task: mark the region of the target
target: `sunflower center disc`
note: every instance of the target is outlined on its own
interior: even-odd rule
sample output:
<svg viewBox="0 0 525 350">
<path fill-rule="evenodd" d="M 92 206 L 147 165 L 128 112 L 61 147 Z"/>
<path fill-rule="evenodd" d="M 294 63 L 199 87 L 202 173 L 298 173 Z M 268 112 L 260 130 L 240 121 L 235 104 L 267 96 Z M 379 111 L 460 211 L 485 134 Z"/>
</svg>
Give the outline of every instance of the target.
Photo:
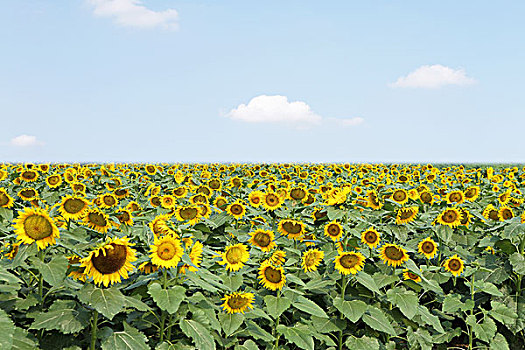
<svg viewBox="0 0 525 350">
<path fill-rule="evenodd" d="M 114 273 L 118 271 L 124 266 L 126 262 L 127 252 L 126 246 L 112 243 L 112 248 L 107 247 L 100 249 L 105 251 L 105 256 L 101 250 L 98 256 L 92 258 L 92 262 L 97 271 L 103 274 L 110 274 Z"/>
<path fill-rule="evenodd" d="M 287 221 L 289 222 L 285 222 L 283 225 L 284 230 L 290 234 L 296 234 L 300 232 L 301 230 L 301 225 L 297 223 L 291 222 Z"/>
<path fill-rule="evenodd" d="M 30 189 L 26 190 L 24 190 L 19 193 L 21 193 L 23 197 L 27 198 L 31 198 L 35 196 L 36 194 L 36 192 L 34 190 Z"/>
<path fill-rule="evenodd" d="M 456 259 L 453 259 L 449 261 L 448 266 L 450 270 L 455 271 L 459 271 L 461 266 L 460 262 Z"/>
<path fill-rule="evenodd" d="M 334 224 L 330 224 L 328 228 L 328 233 L 332 236 L 338 236 L 340 232 L 340 230 L 338 226 Z"/>
<path fill-rule="evenodd" d="M 277 283 L 281 282 L 282 278 L 281 272 L 278 270 L 270 266 L 269 266 L 265 269 L 264 274 L 265 278 L 269 281 L 273 283 Z"/>
<path fill-rule="evenodd" d="M 254 237 L 254 241 L 260 246 L 263 247 L 267 247 L 270 243 L 271 242 L 270 237 L 268 234 L 262 232 L 258 232 Z"/>
<path fill-rule="evenodd" d="M 0 207 L 4 206 L 5 205 L 9 202 L 9 199 L 5 193 L 0 192 Z"/>
<path fill-rule="evenodd" d="M 35 240 L 43 239 L 52 235 L 53 231 L 51 224 L 48 219 L 42 216 L 38 215 L 31 215 L 25 219 L 23 224 L 25 232 L 27 235 Z"/>
<path fill-rule="evenodd" d="M 343 267 L 348 268 L 352 268 L 359 263 L 359 259 L 356 255 L 352 254 L 346 254 L 340 258 L 340 263 Z"/>
<path fill-rule="evenodd" d="M 291 191 L 290 196 L 294 199 L 298 200 L 302 200 L 306 195 L 306 193 L 301 189 L 295 189 Z"/>
<path fill-rule="evenodd" d="M 231 264 L 235 264 L 240 262 L 242 259 L 242 249 L 238 247 L 231 247 L 226 253 L 226 257 L 227 261 Z"/>
<path fill-rule="evenodd" d="M 58 176 L 51 176 L 48 180 L 48 182 L 52 185 L 53 185 L 57 184 L 59 180 Z"/>
<path fill-rule="evenodd" d="M 394 200 L 398 201 L 402 201 L 406 199 L 406 196 L 404 192 L 400 191 L 399 191 L 395 193 L 394 194 Z"/>
<path fill-rule="evenodd" d="M 102 227 L 106 226 L 107 223 L 105 218 L 104 217 L 101 213 L 90 213 L 89 212 L 88 217 L 89 222 L 99 227 Z"/>
<path fill-rule="evenodd" d="M 104 203 L 109 206 L 113 206 L 115 203 L 115 199 L 113 197 L 109 196 L 105 196 L 103 199 Z"/>
<path fill-rule="evenodd" d="M 31 171 L 27 171 L 23 173 L 22 172 L 22 177 L 25 179 L 31 180 L 35 178 L 36 177 L 36 173 L 35 173 Z"/>
<path fill-rule="evenodd" d="M 64 204 L 64 210 L 70 214 L 75 214 L 79 212 L 84 208 L 85 204 L 83 201 L 79 199 L 74 198 L 72 199 L 68 199 Z"/>
<path fill-rule="evenodd" d="M 493 220 L 498 220 L 498 212 L 495 210 L 491 210 L 489 214 L 489 217 Z"/>
<path fill-rule="evenodd" d="M 451 211 L 447 211 L 444 216 L 444 221 L 448 223 L 450 223 L 454 222 L 457 218 L 457 214 L 455 212 Z"/>
<path fill-rule="evenodd" d="M 413 215 L 412 211 L 408 210 L 405 210 L 400 213 L 400 217 L 403 219 L 407 219 L 411 218 L 412 214 Z"/>
<path fill-rule="evenodd" d="M 508 219 L 512 218 L 512 214 L 511 213 L 508 209 L 505 209 L 502 211 L 502 215 L 504 219 Z"/>
<path fill-rule="evenodd" d="M 163 260 L 169 260 L 173 258 L 175 256 L 176 252 L 175 246 L 170 242 L 165 242 L 159 245 L 157 252 L 158 256 Z"/>
<path fill-rule="evenodd" d="M 231 208 L 231 212 L 236 215 L 238 215 L 242 213 L 242 206 L 241 206 L 237 204 L 233 204 Z"/>
<path fill-rule="evenodd" d="M 180 196 L 184 194 L 185 192 L 184 188 L 178 188 L 173 192 L 176 196 Z"/>
<path fill-rule="evenodd" d="M 386 257 L 392 260 L 397 261 L 401 260 L 403 256 L 403 252 L 399 249 L 398 248 L 389 246 L 389 247 L 386 248 L 384 252 Z"/>
<path fill-rule="evenodd" d="M 422 249 L 423 251 L 428 254 L 432 253 L 434 250 L 434 245 L 430 242 L 425 242 L 424 244 L 423 242 Z"/>
<path fill-rule="evenodd" d="M 377 235 L 373 232 L 367 232 L 365 236 L 365 240 L 369 243 L 375 243 L 377 239 Z"/>
<path fill-rule="evenodd" d="M 186 220 L 190 220 L 195 218 L 198 214 L 198 212 L 196 208 L 185 208 L 180 211 L 180 213 L 181 217 Z"/>
<path fill-rule="evenodd" d="M 419 279 L 418 278 L 419 276 L 411 272 L 407 272 L 409 278 L 413 280 Z"/>
<path fill-rule="evenodd" d="M 421 198 L 424 203 L 428 203 L 430 202 L 432 198 L 430 194 L 426 192 L 422 194 L 421 193 Z"/>
<path fill-rule="evenodd" d="M 275 195 L 271 194 L 266 197 L 266 203 L 269 205 L 276 205 L 278 201 L 277 197 Z"/>
<path fill-rule="evenodd" d="M 228 305 L 233 309 L 239 309 L 243 307 L 248 303 L 248 299 L 245 298 L 241 296 L 232 296 L 228 301 Z"/>
</svg>

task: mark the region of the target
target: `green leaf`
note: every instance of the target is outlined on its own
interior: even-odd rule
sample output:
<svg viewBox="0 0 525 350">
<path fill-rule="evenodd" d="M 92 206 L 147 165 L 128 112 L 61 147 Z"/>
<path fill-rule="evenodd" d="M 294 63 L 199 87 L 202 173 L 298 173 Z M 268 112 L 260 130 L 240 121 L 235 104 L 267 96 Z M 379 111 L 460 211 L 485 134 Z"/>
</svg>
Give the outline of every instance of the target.
<svg viewBox="0 0 525 350">
<path fill-rule="evenodd" d="M 329 206 L 327 210 L 327 214 L 330 221 L 337 220 L 343 218 L 345 214 L 345 211 L 334 208 L 336 207 Z"/>
<path fill-rule="evenodd" d="M 350 336 L 346 339 L 345 343 L 348 349 L 357 350 L 378 350 L 381 348 L 377 339 L 366 336 L 365 336 L 358 338 L 354 336 Z"/>
<path fill-rule="evenodd" d="M 422 321 L 426 324 L 430 325 L 437 331 L 441 333 L 445 333 L 445 331 L 442 326 L 440 322 L 439 317 L 432 315 L 426 307 L 422 305 L 418 305 L 418 313 L 421 317 Z"/>
<path fill-rule="evenodd" d="M 362 316 L 363 321 L 369 326 L 375 330 L 389 334 L 393 336 L 397 335 L 396 330 L 392 327 L 392 323 L 387 317 L 383 311 L 377 308 L 372 306 L 368 306 L 367 312 Z"/>
<path fill-rule="evenodd" d="M 222 276 L 222 280 L 224 284 L 230 291 L 234 292 L 238 290 L 239 288 L 243 283 L 243 279 L 242 275 L 238 274 L 239 275 L 227 276 L 229 275 L 224 275 Z"/>
<path fill-rule="evenodd" d="M 436 233 L 440 239 L 441 239 L 444 244 L 448 244 L 451 241 L 453 233 L 453 229 L 447 226 L 442 225 L 438 225 L 436 229 Z"/>
<path fill-rule="evenodd" d="M 488 343 L 493 339 L 497 330 L 496 322 L 486 315 L 482 323 L 477 323 L 473 325 L 474 334 L 475 334 L 477 338 Z"/>
<path fill-rule="evenodd" d="M 261 340 L 268 342 L 272 342 L 274 339 L 272 335 L 263 329 L 253 321 L 248 321 L 247 324 L 247 329 L 246 329 L 252 337 L 256 339 Z"/>
<path fill-rule="evenodd" d="M 464 307 L 464 303 L 460 301 L 460 296 L 456 294 L 448 294 L 443 301 L 442 310 L 445 313 L 453 313 L 463 308 Z"/>
<path fill-rule="evenodd" d="M 77 302 L 70 300 L 57 300 L 50 308 L 48 312 L 42 312 L 37 314 L 34 321 L 30 327 L 30 329 L 34 329 L 57 330 L 65 334 L 70 334 L 79 332 L 87 326 L 89 321 L 89 313 L 77 310 Z"/>
<path fill-rule="evenodd" d="M 420 348 L 423 350 L 432 350 L 433 343 L 433 339 L 429 332 L 425 329 L 419 328 L 414 332 L 411 327 L 408 327 L 407 332 L 407 338 L 411 349 L 415 349 Z"/>
<path fill-rule="evenodd" d="M 77 292 L 79 300 L 95 309 L 110 320 L 118 313 L 122 310 L 126 301 L 124 295 L 115 287 L 104 289 L 98 288 L 91 284 L 85 284 L 84 287 Z"/>
<path fill-rule="evenodd" d="M 333 332 L 341 330 L 340 329 L 332 319 L 322 317 L 312 316 L 311 318 L 314 328 L 320 333 L 328 333 Z"/>
<path fill-rule="evenodd" d="M 280 296 L 282 297 L 277 297 L 270 295 L 266 295 L 264 299 L 268 313 L 268 314 L 274 318 L 278 317 L 291 306 L 292 300 L 286 297 Z"/>
<path fill-rule="evenodd" d="M 11 350 L 31 350 L 38 349 L 37 342 L 34 336 L 22 328 L 16 327 L 14 331 L 13 342 Z M 1 345 L 1 340 L 0 343 Z"/>
<path fill-rule="evenodd" d="M 29 245 L 23 244 L 19 246 L 19 248 L 18 252 L 14 258 L 13 259 L 11 268 L 14 268 L 25 264 L 25 260 L 29 257 L 35 257 L 37 253 L 37 247 L 36 242 L 35 244 L 31 244 Z"/>
<path fill-rule="evenodd" d="M 320 317 L 328 318 L 328 316 L 322 308 L 320 307 L 314 302 L 300 295 L 297 301 L 298 302 L 294 302 L 293 306 L 298 309 L 311 315 L 317 316 Z"/>
<path fill-rule="evenodd" d="M 239 345 L 235 347 L 235 350 L 259 350 L 259 349 L 256 343 L 251 340 L 246 340 L 243 345 Z"/>
<path fill-rule="evenodd" d="M 372 277 L 363 271 L 360 271 L 356 276 L 356 278 L 357 282 L 358 282 L 369 290 L 374 292 L 378 294 L 382 294 L 381 293 L 374 280 Z"/>
<path fill-rule="evenodd" d="M 14 324 L 7 314 L 3 309 L 0 309 L 0 349 L 11 349 L 13 344 L 13 337 L 15 330 Z"/>
<path fill-rule="evenodd" d="M 410 320 L 417 314 L 418 310 L 419 300 L 417 296 L 414 292 L 408 291 L 402 288 L 395 288 L 387 291 L 387 297 L 390 302 L 398 307 L 405 316 Z"/>
<path fill-rule="evenodd" d="M 11 209 L 7 208 L 0 207 L 0 217 L 1 217 L 6 220 L 5 221 L 9 223 L 13 221 L 13 212 Z"/>
<path fill-rule="evenodd" d="M 514 311 L 507 306 L 500 302 L 495 301 L 491 301 L 491 305 L 492 309 L 490 312 L 490 316 L 491 316 L 498 321 L 508 326 L 514 325 L 518 316 Z"/>
<path fill-rule="evenodd" d="M 498 333 L 497 333 L 495 337 L 493 339 L 490 344 L 490 350 L 509 350 L 509 346 L 507 342 L 505 337 L 502 334 Z"/>
<path fill-rule="evenodd" d="M 66 273 L 68 265 L 68 259 L 62 255 L 58 255 L 53 257 L 50 262 L 46 263 L 37 258 L 30 259 L 33 264 L 39 271 L 42 275 L 43 279 L 52 286 L 55 287 L 61 285 L 66 276 Z"/>
<path fill-rule="evenodd" d="M 334 306 L 347 318 L 352 322 L 355 323 L 361 318 L 367 309 L 367 305 L 365 302 L 358 300 L 347 301 L 343 301 L 339 296 L 334 299 Z"/>
<path fill-rule="evenodd" d="M 304 288 L 306 290 L 310 291 L 316 289 L 324 290 L 327 287 L 331 286 L 335 284 L 335 281 L 330 279 L 326 280 L 324 280 L 321 278 L 315 278 L 317 279 L 313 279 L 307 283 L 306 284 Z"/>
<path fill-rule="evenodd" d="M 314 341 L 310 333 L 311 333 L 307 327 L 293 326 L 295 327 L 287 327 L 283 325 L 279 325 L 277 328 L 278 332 L 284 335 L 284 336 L 288 341 L 292 342 L 297 345 L 301 349 L 314 350 Z"/>
<path fill-rule="evenodd" d="M 131 308 L 133 308 L 143 312 L 147 311 L 151 308 L 149 306 L 136 297 L 130 296 L 125 296 L 125 303 L 126 307 Z"/>
<path fill-rule="evenodd" d="M 391 284 L 392 283 L 399 281 L 399 277 L 395 275 L 389 275 L 379 272 L 378 272 L 373 275 L 373 278 L 378 288 L 383 288 L 383 287 Z"/>
<path fill-rule="evenodd" d="M 236 313 L 231 314 L 229 313 L 226 314 L 222 313 L 223 314 L 219 314 L 219 321 L 224 332 L 225 332 L 226 336 L 229 336 L 235 332 L 242 324 L 244 320 L 244 316 L 242 314 Z"/>
<path fill-rule="evenodd" d="M 182 331 L 189 337 L 193 340 L 197 348 L 200 349 L 215 350 L 216 346 L 213 337 L 208 330 L 207 327 L 196 321 L 192 320 L 181 319 L 180 324 L 179 324 Z"/>
<path fill-rule="evenodd" d="M 161 309 L 166 311 L 171 314 L 173 314 L 177 311 L 179 307 L 181 302 L 185 299 L 185 288 L 181 286 L 176 286 L 165 289 L 163 289 L 160 284 L 154 283 L 148 286 L 148 292 L 152 297 L 155 302 Z"/>
<path fill-rule="evenodd" d="M 37 305 L 39 302 L 37 298 L 39 296 L 35 294 L 28 294 L 25 299 L 21 299 L 17 300 L 15 304 L 16 306 L 17 311 L 23 311 L 28 309 L 33 306 Z"/>
<path fill-rule="evenodd" d="M 150 349 L 147 343 L 147 339 L 145 335 L 140 332 L 136 329 L 124 322 L 124 331 L 119 332 L 115 332 L 105 340 L 102 344 L 102 350 L 113 350 L 117 349 L 122 350 L 148 350 Z"/>
<path fill-rule="evenodd" d="M 524 275 L 525 273 L 525 257 L 521 254 L 517 252 L 510 255 L 509 259 L 513 267 L 513 269 L 517 274 Z"/>
<path fill-rule="evenodd" d="M 481 289 L 482 292 L 496 296 L 503 296 L 503 293 L 500 291 L 498 289 L 495 285 L 489 282 L 483 282 Z M 476 282 L 474 285 L 476 286 Z"/>
</svg>

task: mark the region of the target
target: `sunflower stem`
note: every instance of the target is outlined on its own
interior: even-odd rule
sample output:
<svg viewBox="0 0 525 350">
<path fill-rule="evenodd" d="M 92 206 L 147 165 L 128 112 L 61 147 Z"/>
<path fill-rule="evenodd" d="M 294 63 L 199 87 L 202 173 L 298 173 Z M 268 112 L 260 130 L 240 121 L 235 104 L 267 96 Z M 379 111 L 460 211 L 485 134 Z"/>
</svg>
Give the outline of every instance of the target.
<svg viewBox="0 0 525 350">
<path fill-rule="evenodd" d="M 274 349 L 278 349 L 279 347 L 279 343 L 280 335 L 277 330 L 278 326 L 279 326 L 280 316 L 277 316 L 276 320 L 275 320 L 273 332 L 275 338 Z M 282 291 L 278 290 L 277 295 L 277 303 L 279 303 L 279 300 L 281 292 Z"/>
<path fill-rule="evenodd" d="M 98 311 L 94 309 L 93 312 L 92 316 L 92 320 L 91 327 L 92 325 L 91 331 L 91 335 L 90 350 L 95 350 L 97 336 L 98 324 L 97 326 L 98 320 Z"/>
<path fill-rule="evenodd" d="M 160 326 L 160 342 L 158 343 L 162 343 L 164 339 L 165 326 L 166 316 L 166 312 L 163 310 L 162 310 Z"/>
<path fill-rule="evenodd" d="M 346 286 L 347 284 L 346 279 L 346 275 L 343 274 L 341 280 L 341 298 L 343 301 L 344 302 L 346 291 Z M 343 330 L 341 330 L 339 331 L 338 342 L 338 349 L 341 350 L 343 349 Z M 344 316 L 342 312 L 340 312 L 339 317 L 341 319 L 343 319 Z"/>
<path fill-rule="evenodd" d="M 471 279 L 470 287 L 471 291 L 471 299 L 474 304 L 475 289 L 474 288 L 475 277 L 475 273 L 473 273 Z M 472 326 L 469 325 L 469 350 L 472 350 L 473 348 L 473 331 Z M 470 311 L 470 315 L 473 316 L 474 314 L 474 305 Z"/>
</svg>

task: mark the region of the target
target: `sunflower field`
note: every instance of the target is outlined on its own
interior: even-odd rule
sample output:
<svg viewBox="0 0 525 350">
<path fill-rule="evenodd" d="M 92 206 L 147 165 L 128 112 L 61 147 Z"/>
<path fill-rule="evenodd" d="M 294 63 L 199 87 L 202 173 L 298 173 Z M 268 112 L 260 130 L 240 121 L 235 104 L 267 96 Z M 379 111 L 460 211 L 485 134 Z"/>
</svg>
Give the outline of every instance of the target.
<svg viewBox="0 0 525 350">
<path fill-rule="evenodd" d="M 243 350 L 270 349 L 392 350 L 397 349 L 525 349 L 525 296 L 521 287 L 525 269 L 525 167 L 505 166 L 342 164 L 28 164 L 0 164 L 0 349 L 220 349 Z"/>
</svg>

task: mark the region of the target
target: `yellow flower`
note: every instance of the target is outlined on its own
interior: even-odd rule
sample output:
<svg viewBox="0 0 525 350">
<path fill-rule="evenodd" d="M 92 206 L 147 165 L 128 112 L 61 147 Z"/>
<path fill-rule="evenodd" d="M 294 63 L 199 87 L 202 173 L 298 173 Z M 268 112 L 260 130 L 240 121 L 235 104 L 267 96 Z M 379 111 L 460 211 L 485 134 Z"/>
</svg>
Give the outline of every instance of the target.
<svg viewBox="0 0 525 350">
<path fill-rule="evenodd" d="M 249 253 L 246 245 L 240 243 L 232 246 L 227 246 L 224 252 L 220 254 L 222 258 L 222 260 L 218 262 L 221 265 L 226 265 L 227 270 L 236 271 L 240 270 L 249 259 Z"/>
<path fill-rule="evenodd" d="M 9 208 L 11 208 L 12 207 L 14 203 L 14 199 L 10 196 L 4 188 L 0 188 L 0 207 Z"/>
<path fill-rule="evenodd" d="M 269 230 L 258 229 L 250 233 L 251 237 L 249 241 L 253 246 L 259 247 L 262 251 L 266 252 L 270 251 L 276 247 L 274 240 L 274 233 Z"/>
<path fill-rule="evenodd" d="M 89 253 L 88 257 L 81 260 L 81 266 L 85 267 L 84 274 L 88 277 L 93 278 L 94 283 L 98 285 L 102 284 L 107 287 L 108 285 L 121 282 L 121 278 L 128 279 L 128 272 L 132 272 L 134 268 L 131 263 L 137 260 L 134 249 L 130 248 L 132 244 L 127 237 L 113 239 L 108 238 L 105 244 Z"/>
<path fill-rule="evenodd" d="M 454 228 L 461 225 L 462 215 L 462 214 L 458 208 L 453 207 L 451 208 L 447 208 L 441 213 L 440 213 L 436 219 L 436 222 L 440 224 L 448 226 L 452 228 Z"/>
<path fill-rule="evenodd" d="M 304 270 L 306 272 L 316 271 L 318 266 L 319 266 L 322 261 L 324 257 L 324 252 L 317 249 L 312 249 L 303 253 L 301 266 Z"/>
<path fill-rule="evenodd" d="M 68 195 L 63 197 L 61 201 L 58 209 L 62 216 L 67 220 L 76 220 L 81 219 L 87 212 L 88 207 L 89 209 L 90 202 L 86 199 L 82 197 Z"/>
<path fill-rule="evenodd" d="M 198 266 L 199 268 L 202 261 L 203 245 L 200 241 L 196 241 L 191 250 L 189 254 L 190 259 L 195 266 L 193 266 L 186 264 L 182 265 L 181 270 L 180 268 L 180 273 L 185 273 L 186 269 L 190 271 L 194 272 L 198 271 Z"/>
<path fill-rule="evenodd" d="M 372 227 L 370 227 L 370 228 L 364 231 L 361 236 L 361 241 L 362 243 L 367 245 L 371 248 L 374 248 L 379 244 L 380 240 L 380 234 Z"/>
<path fill-rule="evenodd" d="M 274 291 L 278 289 L 282 289 L 286 281 L 284 270 L 282 266 L 275 266 L 267 262 L 263 262 L 259 269 L 259 274 L 258 279 L 262 280 L 258 282 L 266 288 Z"/>
<path fill-rule="evenodd" d="M 39 208 L 25 208 L 22 212 L 18 211 L 18 216 L 14 221 L 14 230 L 17 235 L 17 240 L 21 241 L 21 243 L 28 244 L 36 243 L 39 250 L 45 249 L 48 245 L 52 245 L 56 244 L 55 238 L 59 238 L 59 231 L 54 221 L 46 210 Z"/>
<path fill-rule="evenodd" d="M 455 276 L 460 276 L 464 269 L 464 264 L 461 258 L 456 255 L 458 254 L 455 254 L 455 255 L 447 259 L 443 264 L 444 267 L 446 271 L 450 272 Z"/>
<path fill-rule="evenodd" d="M 428 259 L 432 259 L 437 253 L 437 251 L 438 251 L 436 242 L 434 241 L 429 237 L 428 237 L 421 241 L 418 245 L 418 252 L 423 255 Z"/>
<path fill-rule="evenodd" d="M 286 236 L 291 239 L 297 239 L 301 237 L 305 232 L 305 224 L 299 221 L 290 219 L 284 219 L 279 222 L 278 226 L 278 230 L 281 234 Z"/>
<path fill-rule="evenodd" d="M 96 208 L 92 208 L 87 210 L 83 220 L 85 225 L 89 226 L 88 227 L 101 233 L 106 233 L 111 227 L 111 222 L 108 215 Z"/>
<path fill-rule="evenodd" d="M 384 263 L 394 267 L 396 267 L 402 264 L 407 261 L 408 261 L 409 257 L 406 250 L 399 246 L 395 244 L 386 244 L 379 249 L 381 261 L 382 259 Z"/>
<path fill-rule="evenodd" d="M 150 254 L 151 262 L 159 267 L 170 268 L 178 267 L 177 266 L 182 257 L 184 253 L 181 243 L 179 239 L 171 235 L 165 235 L 158 238 L 155 235 L 154 241 L 154 245 L 150 245 Z"/>
<path fill-rule="evenodd" d="M 356 274 L 363 269 L 364 265 L 365 257 L 361 253 L 357 252 L 340 252 L 338 256 L 334 260 L 335 267 L 340 273 L 345 275 L 352 274 Z"/>
<path fill-rule="evenodd" d="M 237 219 L 241 219 L 245 214 L 246 213 L 246 209 L 243 204 L 238 201 L 237 201 L 227 206 L 226 211 Z"/>
<path fill-rule="evenodd" d="M 325 225 L 324 230 L 324 234 L 335 242 L 336 242 L 342 238 L 343 234 L 343 228 L 341 224 L 334 220 L 334 221 L 331 222 Z"/>
<path fill-rule="evenodd" d="M 401 205 L 405 204 L 408 201 L 409 197 L 409 196 L 406 190 L 402 189 L 396 189 L 393 193 L 391 199 L 395 201 L 397 203 Z"/>
<path fill-rule="evenodd" d="M 413 207 L 401 208 L 399 209 L 397 213 L 396 220 L 396 224 L 399 224 L 397 225 L 408 223 L 414 221 L 419 211 L 419 207 L 415 206 L 411 206 Z"/>
<path fill-rule="evenodd" d="M 224 300 L 224 303 L 221 305 L 224 310 L 231 314 L 236 313 L 243 313 L 248 309 L 253 308 L 254 297 L 254 293 L 243 293 L 236 292 L 226 295 L 220 300 Z"/>
<path fill-rule="evenodd" d="M 262 203 L 264 208 L 268 211 L 272 211 L 277 209 L 282 205 L 284 201 L 283 200 L 280 196 L 273 192 L 268 192 L 264 194 Z"/>
<path fill-rule="evenodd" d="M 416 274 L 413 273 L 407 269 L 404 269 L 403 276 L 405 281 L 406 280 L 411 280 L 417 283 L 421 282 L 421 277 Z"/>
</svg>

